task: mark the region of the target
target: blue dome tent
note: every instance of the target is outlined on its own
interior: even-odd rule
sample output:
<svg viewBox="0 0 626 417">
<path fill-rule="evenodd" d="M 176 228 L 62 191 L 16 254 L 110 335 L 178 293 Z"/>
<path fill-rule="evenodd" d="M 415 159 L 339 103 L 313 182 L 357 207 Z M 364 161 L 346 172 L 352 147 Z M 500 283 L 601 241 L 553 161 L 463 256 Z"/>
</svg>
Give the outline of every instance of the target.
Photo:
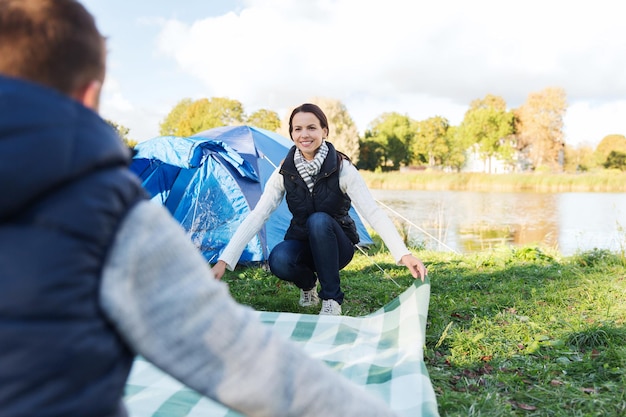
<svg viewBox="0 0 626 417">
<path fill-rule="evenodd" d="M 151 194 L 152 200 L 165 205 L 175 218 L 188 232 L 192 240 L 210 263 L 215 261 L 241 222 L 256 205 L 266 182 L 292 146 L 292 142 L 277 133 L 249 126 L 229 126 L 211 129 L 189 137 L 161 136 L 140 143 L 135 147 L 136 153 L 130 169 L 139 176 L 145 189 Z M 247 245 L 240 259 L 241 263 L 265 261 L 272 248 L 282 239 L 292 217 L 284 200 L 256 237 Z M 369 245 L 373 241 L 353 208 L 351 214 L 355 221 L 361 238 L 360 245 Z"/>
</svg>

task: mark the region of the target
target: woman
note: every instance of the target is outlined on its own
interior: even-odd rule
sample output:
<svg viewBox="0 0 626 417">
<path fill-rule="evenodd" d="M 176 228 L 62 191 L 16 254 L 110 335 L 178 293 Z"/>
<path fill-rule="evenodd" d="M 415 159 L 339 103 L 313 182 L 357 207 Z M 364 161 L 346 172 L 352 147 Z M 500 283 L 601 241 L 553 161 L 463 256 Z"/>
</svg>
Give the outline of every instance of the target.
<svg viewBox="0 0 626 417">
<path fill-rule="evenodd" d="M 260 229 L 285 196 L 292 217 L 284 240 L 273 248 L 268 259 L 270 271 L 280 279 L 294 283 L 301 291 L 299 305 L 312 307 L 322 301 L 321 315 L 340 315 L 344 294 L 341 289 L 339 272 L 350 262 L 354 254 L 354 246 L 359 240 L 355 224 L 348 212 L 352 204 L 381 237 L 398 263 L 406 266 L 414 278 L 421 277 L 423 282 L 427 272 L 422 262 L 410 253 L 391 221 L 375 202 L 364 181 L 348 157 L 335 149 L 333 145 L 326 141 L 329 133 L 327 118 L 321 109 L 314 104 L 306 103 L 293 110 L 289 120 L 289 133 L 294 143 L 280 167 L 272 174 L 256 207 L 242 223 L 212 269 L 216 278 L 221 279 L 227 267 L 233 270 L 246 245 Z M 321 289 L 317 293 L 318 280 Z"/>
</svg>

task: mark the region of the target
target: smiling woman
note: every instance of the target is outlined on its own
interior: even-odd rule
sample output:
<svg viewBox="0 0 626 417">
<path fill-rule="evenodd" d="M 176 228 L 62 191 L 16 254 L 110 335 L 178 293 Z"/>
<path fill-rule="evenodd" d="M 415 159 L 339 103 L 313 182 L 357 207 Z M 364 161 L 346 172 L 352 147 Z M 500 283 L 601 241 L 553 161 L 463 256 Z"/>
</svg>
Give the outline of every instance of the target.
<svg viewBox="0 0 626 417">
<path fill-rule="evenodd" d="M 307 112 L 299 112 L 294 115 L 292 119 L 291 137 L 300 154 L 308 161 L 313 161 L 316 155 L 322 146 L 322 144 L 328 135 L 328 127 L 321 128 L 319 120 L 315 114 Z M 324 148 L 325 151 L 322 155 L 322 161 L 327 153 L 327 148 Z"/>
<path fill-rule="evenodd" d="M 295 108 L 289 119 L 289 132 L 294 144 L 281 164 L 272 174 L 256 207 L 240 225 L 213 268 L 216 278 L 221 279 L 227 269 L 234 270 L 245 246 L 257 233 L 284 198 L 292 215 L 291 222 L 283 240 L 272 249 L 269 258 L 269 266 L 272 273 L 281 279 L 295 284 L 300 290 L 300 306 L 305 307 L 316 305 L 322 300 L 321 315 L 341 315 L 344 296 L 341 286 L 340 271 L 352 260 L 359 237 L 354 220 L 349 213 L 352 204 L 371 226 L 377 231 L 389 248 L 396 262 L 406 266 L 414 278 L 425 279 L 426 270 L 422 262 L 411 253 L 390 220 L 374 201 L 362 178 L 348 157 L 336 149 L 327 139 L 330 133 L 327 117 L 316 104 L 306 103 Z"/>
</svg>

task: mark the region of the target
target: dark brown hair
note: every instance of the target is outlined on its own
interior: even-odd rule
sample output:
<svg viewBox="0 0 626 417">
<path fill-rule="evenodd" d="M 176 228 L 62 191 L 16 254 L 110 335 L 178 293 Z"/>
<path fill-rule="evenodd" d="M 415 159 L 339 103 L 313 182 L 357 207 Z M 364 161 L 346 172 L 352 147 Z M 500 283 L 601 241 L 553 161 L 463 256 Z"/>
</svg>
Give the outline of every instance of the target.
<svg viewBox="0 0 626 417">
<path fill-rule="evenodd" d="M 76 0 L 0 0 L 0 74 L 28 80 L 48 86 L 68 95 L 85 86 L 92 80 L 104 81 L 105 72 L 105 41 L 96 26 L 93 16 Z"/>
<path fill-rule="evenodd" d="M 326 128 L 329 134 L 329 128 L 327 118 L 326 116 L 319 106 L 309 103 L 304 103 L 293 110 L 289 119 L 289 133 L 291 138 L 293 139 L 292 135 L 293 127 L 292 123 L 294 116 L 298 113 L 311 113 L 315 115 L 318 119 L 320 123 L 322 129 Z"/>
</svg>

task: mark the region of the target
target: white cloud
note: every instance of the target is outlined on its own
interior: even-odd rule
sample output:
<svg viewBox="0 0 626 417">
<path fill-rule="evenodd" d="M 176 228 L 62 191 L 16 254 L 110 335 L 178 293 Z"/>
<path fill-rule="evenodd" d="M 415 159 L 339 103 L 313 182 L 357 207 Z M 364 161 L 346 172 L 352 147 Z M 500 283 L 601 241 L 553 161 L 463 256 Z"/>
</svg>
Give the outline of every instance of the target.
<svg viewBox="0 0 626 417">
<path fill-rule="evenodd" d="M 532 0 L 515 4 L 493 0 L 418 1 L 400 0 L 373 1 L 361 0 L 274 1 L 249 0 L 240 11 L 203 19 L 190 23 L 172 19 L 164 21 L 158 40 L 160 53 L 174 59 L 181 70 L 198 79 L 209 96 L 224 96 L 240 100 L 247 108 L 286 109 L 314 96 L 342 99 L 362 132 L 368 123 L 383 112 L 396 111 L 418 119 L 440 115 L 457 124 L 471 101 L 489 94 L 501 95 L 511 108 L 521 105 L 529 94 L 553 86 L 565 88 L 571 107 L 566 118 L 566 134 L 569 139 L 599 141 L 605 126 L 626 133 L 626 126 L 618 123 L 621 98 L 626 96 L 626 56 L 623 52 L 626 35 L 618 0 L 600 0 L 593 2 Z M 603 119 L 603 126 L 591 123 Z M 593 107 L 584 103 L 598 103 Z"/>
<path fill-rule="evenodd" d="M 626 121 L 624 115 L 626 115 L 626 99 L 605 103 L 593 103 L 586 101 L 577 102 L 569 106 L 565 119 L 565 132 L 567 143 L 584 144 L 595 146 L 606 136 L 612 134 L 619 134 L 626 135 Z"/>
<path fill-rule="evenodd" d="M 158 135 L 158 126 L 163 117 L 160 113 L 153 110 L 147 107 L 137 107 L 124 95 L 116 78 L 108 77 L 104 83 L 100 106 L 100 114 L 105 118 L 130 129 L 129 134 L 129 138 L 139 141 L 147 140 Z"/>
<path fill-rule="evenodd" d="M 127 112 L 134 110 L 132 103 L 124 97 L 119 85 L 116 79 L 110 77 L 106 79 L 103 88 L 103 94 L 102 105 L 111 111 L 120 113 Z"/>
</svg>

